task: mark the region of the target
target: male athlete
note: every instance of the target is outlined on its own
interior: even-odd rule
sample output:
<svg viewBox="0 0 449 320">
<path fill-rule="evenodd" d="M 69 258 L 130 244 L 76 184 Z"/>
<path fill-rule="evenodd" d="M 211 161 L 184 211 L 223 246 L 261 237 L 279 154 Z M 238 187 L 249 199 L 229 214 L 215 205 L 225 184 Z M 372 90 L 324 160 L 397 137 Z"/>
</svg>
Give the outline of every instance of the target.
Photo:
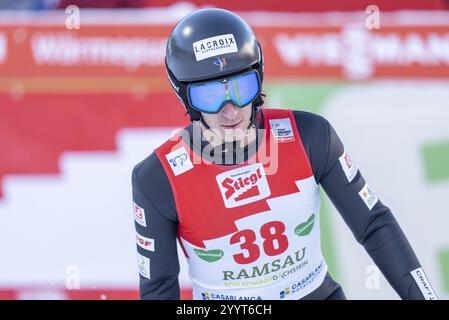
<svg viewBox="0 0 449 320">
<path fill-rule="evenodd" d="M 320 205 L 319 184 L 323 188 L 353 233 L 402 299 L 433 299 L 437 298 L 413 250 L 391 212 L 376 196 L 353 163 L 332 126 L 322 117 L 308 112 L 262 108 L 263 101 L 262 86 L 264 73 L 261 47 L 249 25 L 234 13 L 219 9 L 201 9 L 183 18 L 174 28 L 168 39 L 166 55 L 166 68 L 169 81 L 190 116 L 191 124 L 163 144 L 134 168 L 132 179 L 135 221 L 140 279 L 140 295 L 142 299 L 180 299 L 177 247 L 178 240 L 188 261 L 194 299 L 346 299 L 342 289 L 330 276 L 320 247 Z"/>
</svg>

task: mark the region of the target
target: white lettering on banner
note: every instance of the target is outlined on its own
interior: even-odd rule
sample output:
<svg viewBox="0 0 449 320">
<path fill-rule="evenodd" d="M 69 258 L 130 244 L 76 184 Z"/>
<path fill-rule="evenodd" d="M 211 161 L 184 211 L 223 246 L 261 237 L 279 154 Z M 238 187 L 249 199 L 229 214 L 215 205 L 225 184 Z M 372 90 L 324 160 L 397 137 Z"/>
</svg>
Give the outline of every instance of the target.
<svg viewBox="0 0 449 320">
<path fill-rule="evenodd" d="M 307 65 L 318 68 L 322 67 L 341 66 L 346 76 L 350 78 L 368 78 L 374 75 L 376 66 L 404 67 L 416 64 L 423 67 L 445 66 L 449 65 L 449 33 L 428 32 L 424 34 L 415 32 L 409 32 L 403 35 L 395 31 L 379 33 L 373 33 L 362 27 L 357 28 L 351 27 L 336 32 L 319 34 L 313 33 L 301 32 L 291 35 L 284 33 L 277 34 L 273 39 L 274 46 L 282 61 L 288 66 L 294 66 Z"/>
<path fill-rule="evenodd" d="M 338 157 L 342 168 L 350 184 L 357 174 L 358 170 L 353 164 L 352 161 L 347 152 L 344 152 L 342 156 Z"/>
<path fill-rule="evenodd" d="M 110 65 L 124 67 L 134 67 L 163 65 L 166 52 L 166 39 L 142 37 L 127 37 L 75 36 L 65 33 L 36 33 L 31 40 L 32 54 L 35 62 L 39 65 L 59 65 L 63 66 L 92 65 Z"/>
<path fill-rule="evenodd" d="M 134 218 L 137 223 L 145 227 L 147 226 L 146 221 L 145 212 L 143 208 L 139 206 L 134 202 L 133 203 Z"/>
<path fill-rule="evenodd" d="M 139 270 L 140 275 L 148 279 L 150 279 L 150 259 L 144 256 L 139 253 L 137 253 L 138 270 Z"/>
<path fill-rule="evenodd" d="M 293 131 L 290 119 L 288 118 L 285 118 L 281 119 L 270 119 L 269 121 L 272 133 L 276 142 L 290 142 L 295 140 Z"/>
<path fill-rule="evenodd" d="M 402 52 L 400 43 L 401 41 L 400 36 L 397 34 L 391 33 L 385 36 L 381 37 L 374 36 L 372 40 L 373 41 L 372 46 L 373 51 L 372 52 L 374 57 L 375 57 L 379 64 L 398 64 L 400 63 Z"/>
<path fill-rule="evenodd" d="M 5 34 L 4 33 L 0 33 L 0 64 L 1 64 L 6 60 L 7 56 L 7 38 Z"/>
<path fill-rule="evenodd" d="M 365 22 L 365 27 L 370 30 L 375 29 L 380 29 L 380 11 L 378 6 L 374 5 L 368 5 L 365 10 L 365 13 L 370 14 L 366 17 Z"/>
<path fill-rule="evenodd" d="M 360 190 L 359 195 L 370 211 L 372 210 L 372 209 L 378 201 L 378 197 L 375 196 L 372 191 L 368 184 L 364 184 L 366 185 Z"/>
<path fill-rule="evenodd" d="M 372 39 L 373 57 L 378 64 L 400 65 L 409 65 L 414 63 L 431 66 L 441 64 L 449 64 L 449 33 L 444 34 L 430 33 L 426 36 L 416 33 L 409 33 L 405 38 L 401 38 L 397 33 L 390 32 L 383 36 L 376 35 Z"/>
<path fill-rule="evenodd" d="M 216 176 L 216 180 L 220 189 L 223 200 L 226 208 L 231 208 L 247 204 L 269 197 L 271 193 L 266 177 L 264 169 L 260 163 L 250 165 L 225 172 Z"/>
<path fill-rule="evenodd" d="M 150 251 L 155 251 L 155 248 L 154 239 L 152 239 L 145 237 L 141 236 L 140 234 L 136 233 L 136 241 L 139 246 L 144 249 Z"/>
<path fill-rule="evenodd" d="M 418 268 L 412 271 L 411 272 L 411 273 L 421 292 L 426 300 L 436 300 L 438 299 L 430 284 L 422 268 Z"/>
<path fill-rule="evenodd" d="M 340 64 L 341 59 L 340 36 L 336 33 L 324 33 L 318 36 L 314 34 L 301 33 L 291 36 L 281 33 L 273 38 L 275 47 L 282 61 L 289 66 L 296 66 L 302 64 L 308 64 L 316 66 L 322 65 L 327 66 L 335 66 Z"/>
<path fill-rule="evenodd" d="M 366 29 L 359 26 L 355 27 L 351 26 L 350 27 L 346 27 L 341 31 L 342 45 L 342 66 L 345 76 L 350 79 L 365 79 L 370 77 L 374 72 L 374 64 L 369 55 L 369 48 L 370 34 Z"/>
<path fill-rule="evenodd" d="M 193 43 L 193 49 L 197 62 L 207 58 L 234 52 L 238 52 L 238 48 L 233 34 L 224 34 L 200 40 Z"/>
<path fill-rule="evenodd" d="M 68 16 L 66 19 L 65 23 L 66 29 L 71 30 L 76 29 L 80 29 L 80 10 L 78 6 L 74 5 L 71 5 L 67 6 L 66 11 L 65 11 Z"/>
<path fill-rule="evenodd" d="M 172 169 L 175 176 L 177 176 L 183 173 L 192 169 L 193 169 L 193 165 L 185 148 L 183 147 L 182 147 L 166 155 L 166 158 L 170 165 Z"/>
</svg>

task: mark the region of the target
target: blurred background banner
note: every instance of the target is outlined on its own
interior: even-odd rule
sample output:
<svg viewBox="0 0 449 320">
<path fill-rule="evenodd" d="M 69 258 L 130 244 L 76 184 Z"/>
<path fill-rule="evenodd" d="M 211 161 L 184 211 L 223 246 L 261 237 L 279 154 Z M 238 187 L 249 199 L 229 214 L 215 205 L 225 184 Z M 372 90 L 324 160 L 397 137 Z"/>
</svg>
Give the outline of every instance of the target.
<svg viewBox="0 0 449 320">
<path fill-rule="evenodd" d="M 131 173 L 133 166 L 145 158 L 177 129 L 189 123 L 166 78 L 164 64 L 166 40 L 175 22 L 199 7 L 220 5 L 219 1 L 31 1 L 2 1 L 0 7 L 0 299 L 138 299 L 138 277 L 131 193 Z M 324 115 L 337 130 L 352 158 L 383 202 L 391 208 L 415 250 L 440 298 L 449 298 L 449 220 L 447 199 L 449 195 L 449 6 L 446 1 L 331 1 L 258 1 L 258 6 L 242 1 L 227 1 L 226 9 L 234 10 L 250 23 L 261 42 L 265 60 L 267 106 L 310 111 Z M 394 299 L 398 297 L 350 232 L 335 209 L 323 193 L 322 228 L 324 252 L 332 274 L 342 285 L 349 299 Z M 181 273 L 182 299 L 191 298 L 187 267 L 181 252 Z"/>
</svg>

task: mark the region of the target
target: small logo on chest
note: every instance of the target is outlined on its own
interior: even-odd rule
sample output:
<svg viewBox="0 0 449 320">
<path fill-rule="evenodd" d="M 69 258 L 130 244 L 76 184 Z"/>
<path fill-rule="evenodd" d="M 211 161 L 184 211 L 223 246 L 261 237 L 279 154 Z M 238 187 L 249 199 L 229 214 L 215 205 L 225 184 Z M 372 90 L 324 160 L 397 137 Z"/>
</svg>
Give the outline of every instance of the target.
<svg viewBox="0 0 449 320">
<path fill-rule="evenodd" d="M 227 208 L 232 208 L 247 204 L 269 197 L 271 193 L 266 177 L 264 169 L 262 165 L 258 163 L 228 171 L 224 173 L 217 175 L 216 178 L 224 203 Z"/>
</svg>

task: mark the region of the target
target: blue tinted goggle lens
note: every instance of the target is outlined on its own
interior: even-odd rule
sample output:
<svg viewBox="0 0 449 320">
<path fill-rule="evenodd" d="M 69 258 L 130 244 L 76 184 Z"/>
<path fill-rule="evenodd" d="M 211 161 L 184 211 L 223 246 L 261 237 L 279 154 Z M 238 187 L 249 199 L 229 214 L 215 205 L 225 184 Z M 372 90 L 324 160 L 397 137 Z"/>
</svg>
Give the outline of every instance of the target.
<svg viewBox="0 0 449 320">
<path fill-rule="evenodd" d="M 198 84 L 188 84 L 188 95 L 191 106 L 202 112 L 211 113 L 215 113 L 219 112 L 223 105 L 227 102 L 232 102 L 235 106 L 243 107 L 249 104 L 256 98 L 260 91 L 260 84 L 257 72 L 256 71 L 252 71 L 245 74 L 233 77 L 225 80 Z"/>
</svg>

